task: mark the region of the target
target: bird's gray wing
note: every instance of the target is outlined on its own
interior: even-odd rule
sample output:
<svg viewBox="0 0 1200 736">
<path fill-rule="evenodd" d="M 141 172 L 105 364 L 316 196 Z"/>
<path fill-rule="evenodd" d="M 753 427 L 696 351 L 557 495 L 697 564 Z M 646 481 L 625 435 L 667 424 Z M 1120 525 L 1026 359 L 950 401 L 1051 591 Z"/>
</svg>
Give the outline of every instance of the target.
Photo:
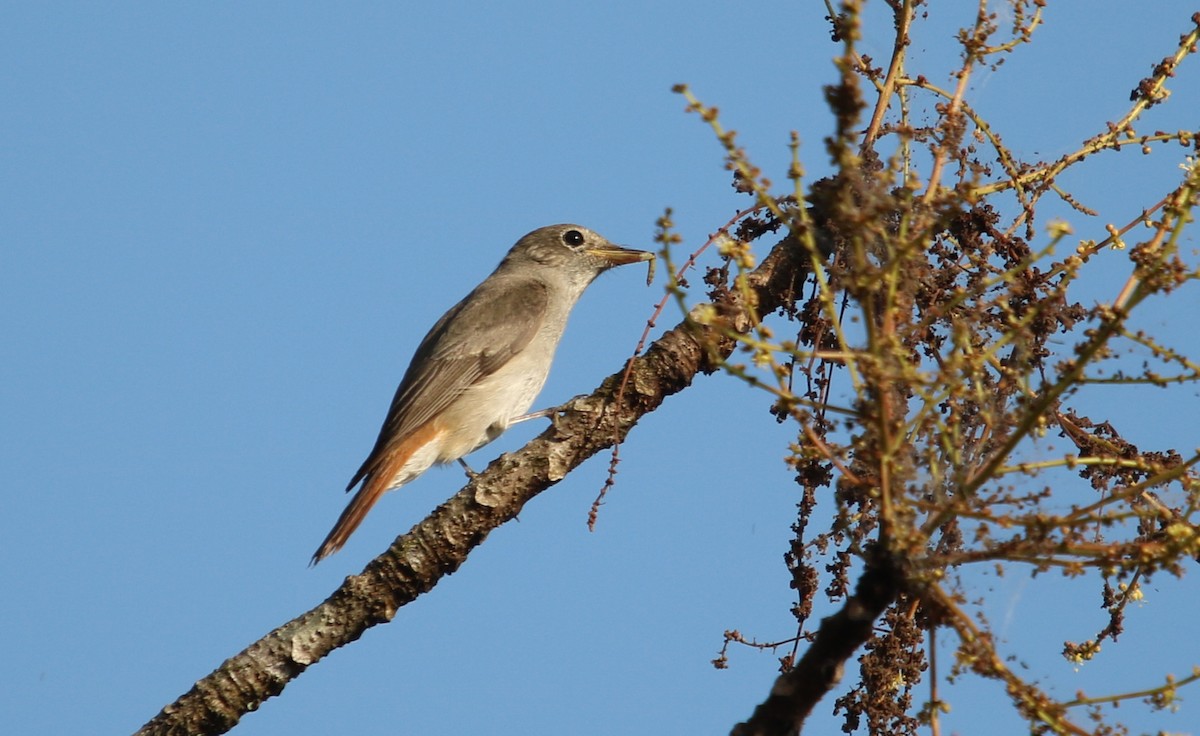
<svg viewBox="0 0 1200 736">
<path fill-rule="evenodd" d="M 389 448 L 438 414 L 473 384 L 498 370 L 529 344 L 543 322 L 549 303 L 549 290 L 542 281 L 502 279 L 493 277 L 483 283 L 445 314 L 422 340 L 396 392 L 374 448 L 346 489 L 352 489 L 385 456 Z"/>
</svg>

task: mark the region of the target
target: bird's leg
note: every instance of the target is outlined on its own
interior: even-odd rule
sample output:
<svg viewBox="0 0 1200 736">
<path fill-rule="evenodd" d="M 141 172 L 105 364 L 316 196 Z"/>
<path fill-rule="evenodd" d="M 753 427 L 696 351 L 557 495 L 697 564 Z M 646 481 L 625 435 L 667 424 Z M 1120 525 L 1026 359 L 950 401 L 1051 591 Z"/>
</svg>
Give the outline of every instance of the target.
<svg viewBox="0 0 1200 736">
<path fill-rule="evenodd" d="M 560 405 L 537 411 L 524 414 L 514 418 L 509 422 L 509 426 L 516 423 L 539 418 L 549 418 L 552 424 L 555 424 L 559 414 L 563 413 L 569 405 L 578 400 L 587 396 L 587 394 L 581 394 Z"/>
<path fill-rule="evenodd" d="M 510 425 L 529 420 L 546 417 L 547 418 L 551 417 L 558 413 L 560 407 L 552 407 L 550 408 L 528 413 L 521 415 L 510 420 Z"/>
<path fill-rule="evenodd" d="M 478 477 L 479 474 L 470 467 L 462 457 L 457 460 L 464 470 L 467 476 L 471 481 Z"/>
</svg>

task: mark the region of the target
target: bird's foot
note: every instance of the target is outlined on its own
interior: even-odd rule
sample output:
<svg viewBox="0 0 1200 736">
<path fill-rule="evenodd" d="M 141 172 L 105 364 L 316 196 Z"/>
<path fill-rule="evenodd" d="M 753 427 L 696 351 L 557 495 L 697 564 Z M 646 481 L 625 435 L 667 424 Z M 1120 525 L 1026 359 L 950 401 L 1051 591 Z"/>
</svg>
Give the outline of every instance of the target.
<svg viewBox="0 0 1200 736">
<path fill-rule="evenodd" d="M 458 461 L 467 476 L 470 480 L 474 480 L 480 475 L 470 467 L 463 458 L 459 458 Z"/>
</svg>

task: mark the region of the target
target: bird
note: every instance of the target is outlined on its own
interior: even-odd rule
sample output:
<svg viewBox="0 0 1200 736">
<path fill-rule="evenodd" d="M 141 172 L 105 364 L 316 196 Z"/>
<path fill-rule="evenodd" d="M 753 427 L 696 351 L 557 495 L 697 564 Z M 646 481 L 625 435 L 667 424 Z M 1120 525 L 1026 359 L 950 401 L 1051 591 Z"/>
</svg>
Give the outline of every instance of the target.
<svg viewBox="0 0 1200 736">
<path fill-rule="evenodd" d="M 439 319 L 420 342 L 395 393 L 373 448 L 345 489 L 359 488 L 311 559 L 310 567 L 341 548 L 383 494 L 413 481 L 433 465 L 458 461 L 467 467 L 462 458 L 497 438 L 514 422 L 540 414 L 525 415 L 544 384 L 571 310 L 595 277 L 616 266 L 650 260 L 652 275 L 654 253 L 615 245 L 588 228 L 570 223 L 541 227 L 521 237 L 487 278 Z"/>
</svg>

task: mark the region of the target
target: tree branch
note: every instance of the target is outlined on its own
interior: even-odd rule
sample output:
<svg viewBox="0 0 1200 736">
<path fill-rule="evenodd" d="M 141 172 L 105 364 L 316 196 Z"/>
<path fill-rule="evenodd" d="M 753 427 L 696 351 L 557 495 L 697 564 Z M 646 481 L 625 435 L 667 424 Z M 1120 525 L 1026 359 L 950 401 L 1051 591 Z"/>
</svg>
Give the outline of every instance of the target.
<svg viewBox="0 0 1200 736">
<path fill-rule="evenodd" d="M 137 736 L 220 734 L 234 728 L 240 718 L 283 690 L 288 683 L 332 651 L 357 639 L 370 627 L 391 621 L 398 609 L 434 587 L 441 578 L 454 572 L 493 529 L 517 516 L 525 504 L 589 458 L 623 439 L 641 416 L 659 407 L 665 398 L 686 388 L 698 372 L 712 373 L 733 350 L 735 342 L 686 319 L 653 343 L 644 355 L 632 359 L 631 376 L 618 404 L 613 396 L 625 370 L 608 377 L 592 394 L 569 401 L 548 429 L 516 453 L 503 455 L 462 489 L 396 541 L 358 575 L 351 576 L 324 602 L 271 632 L 224 663 L 140 729 Z M 747 310 L 738 293 L 726 292 L 717 306 L 738 332 L 751 328 L 751 313 L 768 314 L 798 293 L 797 284 L 803 280 L 805 259 L 785 237 L 753 273 L 750 280 L 755 309 Z"/>
<path fill-rule="evenodd" d="M 873 623 L 896 598 L 900 588 L 900 576 L 888 554 L 875 545 L 867 554 L 867 565 L 856 587 L 854 595 L 847 599 L 839 611 L 823 620 L 810 647 L 792 669 L 778 676 L 767 699 L 758 706 L 748 720 L 735 726 L 731 732 L 731 736 L 791 736 L 798 733 L 813 707 L 841 680 L 845 661 L 871 638 L 873 631 Z"/>
</svg>

